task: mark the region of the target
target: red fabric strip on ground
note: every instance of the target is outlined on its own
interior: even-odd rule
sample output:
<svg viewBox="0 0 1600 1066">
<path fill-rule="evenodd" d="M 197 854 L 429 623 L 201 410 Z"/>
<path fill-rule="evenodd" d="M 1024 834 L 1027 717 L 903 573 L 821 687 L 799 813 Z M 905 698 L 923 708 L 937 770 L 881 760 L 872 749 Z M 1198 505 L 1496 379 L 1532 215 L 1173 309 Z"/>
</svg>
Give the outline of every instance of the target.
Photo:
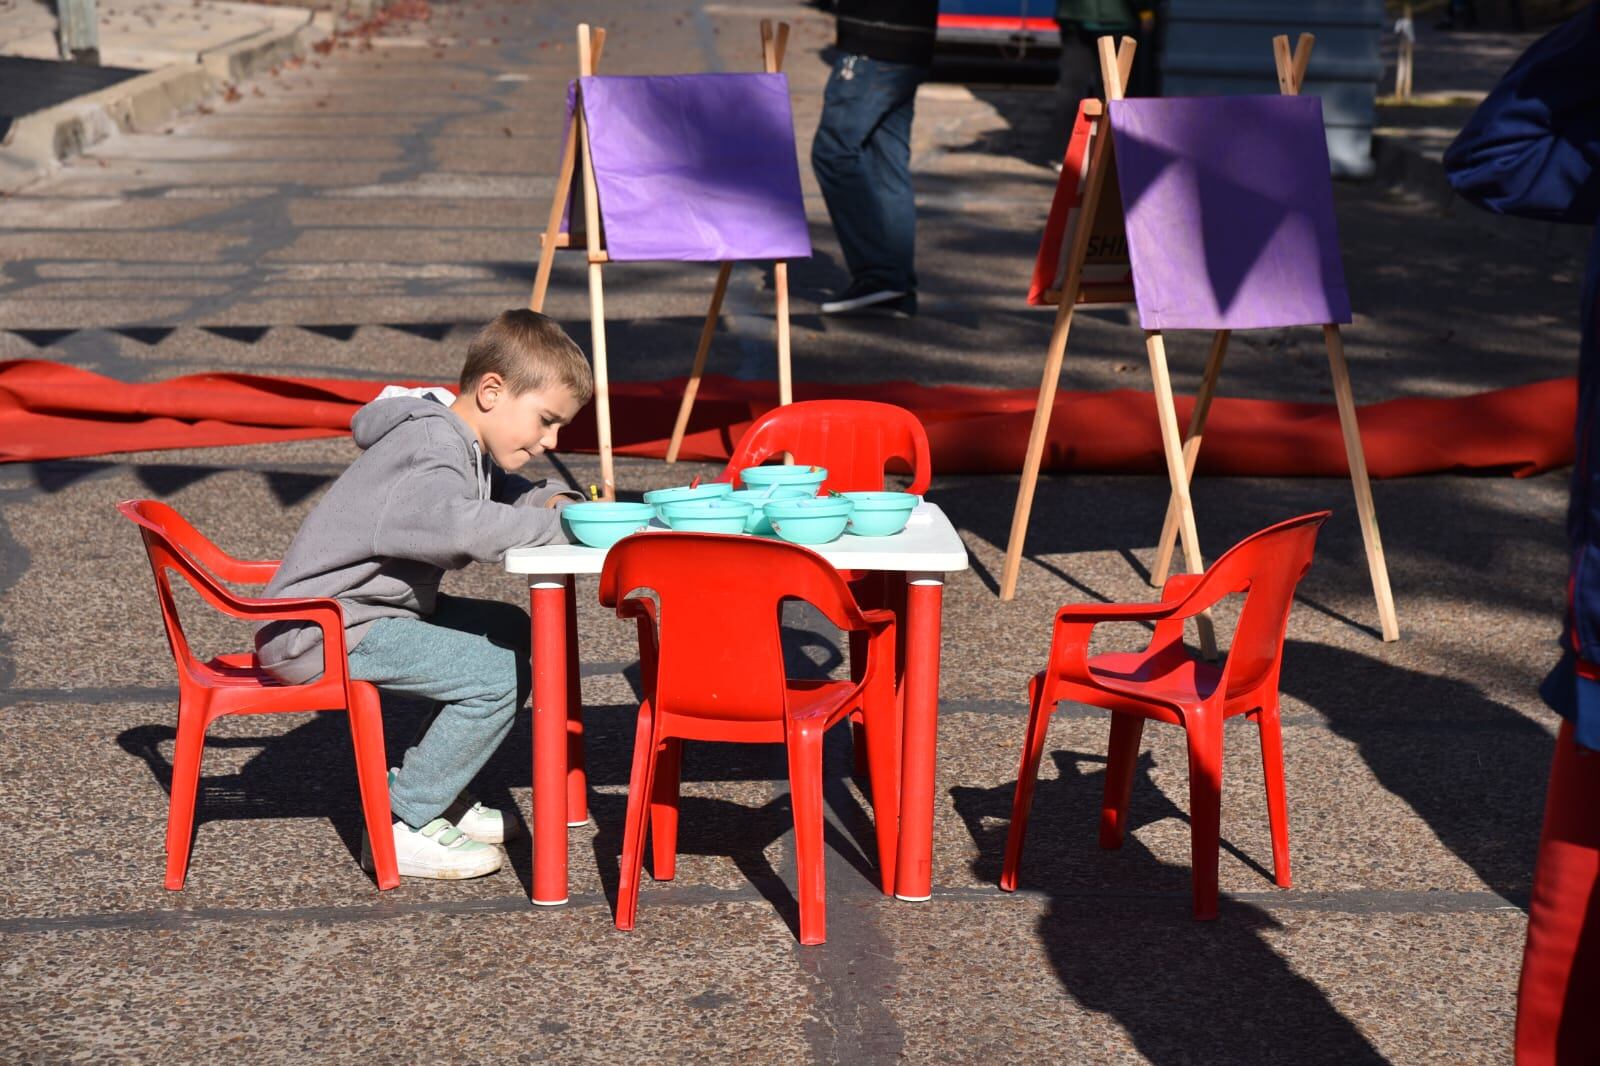
<svg viewBox="0 0 1600 1066">
<path fill-rule="evenodd" d="M 354 410 L 377 394 L 384 382 L 208 373 L 146 383 L 125 383 L 63 364 L 26 360 L 0 363 L 0 461 L 29 461 L 147 450 L 243 444 L 342 435 Z M 1367 405 L 1358 414 L 1371 476 L 1383 478 L 1456 471 L 1528 476 L 1572 462 L 1576 380 L 1564 378 L 1453 398 L 1409 397 Z M 796 399 L 861 398 L 897 404 L 915 412 L 928 429 L 937 474 L 1017 473 L 1021 468 L 1037 392 L 889 382 L 870 384 L 796 383 Z M 1344 477 L 1348 470 L 1335 406 L 1222 397 L 1214 401 L 1198 465 L 1200 475 Z M 1153 399 L 1148 391 L 1060 392 L 1050 422 L 1043 469 L 1052 472 L 1155 474 L 1165 472 Z M 723 461 L 750 422 L 775 404 L 774 384 L 707 376 L 703 381 L 681 455 L 688 460 Z M 665 452 L 685 382 L 616 382 L 610 396 L 617 454 L 660 458 Z M 561 451 L 596 451 L 597 441 L 592 404 L 561 435 Z M 1187 425 L 1191 400 L 1178 398 L 1179 423 Z"/>
</svg>

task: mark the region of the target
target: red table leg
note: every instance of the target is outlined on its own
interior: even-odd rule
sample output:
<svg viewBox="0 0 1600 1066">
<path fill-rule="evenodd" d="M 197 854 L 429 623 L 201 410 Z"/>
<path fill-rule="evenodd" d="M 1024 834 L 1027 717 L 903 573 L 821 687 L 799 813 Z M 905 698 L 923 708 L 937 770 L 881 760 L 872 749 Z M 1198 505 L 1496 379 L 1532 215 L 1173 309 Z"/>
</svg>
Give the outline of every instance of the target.
<svg viewBox="0 0 1600 1066">
<path fill-rule="evenodd" d="M 582 699 L 577 629 L 576 576 L 569 576 L 567 580 L 566 625 L 566 652 L 568 693 L 567 714 L 567 826 L 574 827 L 584 825 L 588 820 L 585 759 L 582 712 Z"/>
<path fill-rule="evenodd" d="M 942 574 L 916 573 L 908 575 L 905 617 L 906 645 L 903 693 L 904 713 L 900 817 L 895 895 L 903 901 L 924 901 L 930 899 L 942 603 Z"/>
<path fill-rule="evenodd" d="M 534 576 L 530 578 L 530 613 L 532 620 L 532 717 L 533 721 L 532 800 L 533 859 L 532 903 L 550 907 L 568 902 L 568 800 L 567 796 L 569 691 L 568 627 L 567 620 L 568 580 L 565 576 Z"/>
</svg>

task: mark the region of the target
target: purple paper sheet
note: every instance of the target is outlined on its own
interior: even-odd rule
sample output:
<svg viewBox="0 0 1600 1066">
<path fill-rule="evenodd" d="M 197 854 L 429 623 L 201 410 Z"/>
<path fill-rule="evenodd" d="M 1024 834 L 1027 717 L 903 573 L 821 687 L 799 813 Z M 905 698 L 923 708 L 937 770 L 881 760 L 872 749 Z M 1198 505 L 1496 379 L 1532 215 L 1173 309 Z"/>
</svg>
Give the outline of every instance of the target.
<svg viewBox="0 0 1600 1066">
<path fill-rule="evenodd" d="M 1238 329 L 1351 322 L 1351 311 L 1339 249 L 1320 99 L 1314 96 L 1237 96 L 1219 97 L 1126 99 L 1110 103 L 1111 128 L 1141 324 L 1144 329 Z"/>
<path fill-rule="evenodd" d="M 800 184 L 788 83 L 783 74 L 735 73 L 637 77 L 599 76 L 579 78 L 608 253 L 612 261 L 727 261 L 807 258 L 811 251 Z"/>
</svg>

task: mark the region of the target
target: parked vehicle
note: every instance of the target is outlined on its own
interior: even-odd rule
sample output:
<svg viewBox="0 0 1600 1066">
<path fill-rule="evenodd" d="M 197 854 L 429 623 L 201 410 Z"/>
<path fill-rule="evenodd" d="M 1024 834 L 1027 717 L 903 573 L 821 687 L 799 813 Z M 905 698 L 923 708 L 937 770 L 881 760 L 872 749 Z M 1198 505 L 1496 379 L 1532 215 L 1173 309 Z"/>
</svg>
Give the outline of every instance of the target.
<svg viewBox="0 0 1600 1066">
<path fill-rule="evenodd" d="M 1055 0 L 940 0 L 937 27 L 937 46 L 941 52 L 988 52 L 997 58 L 1022 59 L 1035 52 L 1053 54 L 1059 49 L 1059 32 L 1054 18 Z"/>
</svg>

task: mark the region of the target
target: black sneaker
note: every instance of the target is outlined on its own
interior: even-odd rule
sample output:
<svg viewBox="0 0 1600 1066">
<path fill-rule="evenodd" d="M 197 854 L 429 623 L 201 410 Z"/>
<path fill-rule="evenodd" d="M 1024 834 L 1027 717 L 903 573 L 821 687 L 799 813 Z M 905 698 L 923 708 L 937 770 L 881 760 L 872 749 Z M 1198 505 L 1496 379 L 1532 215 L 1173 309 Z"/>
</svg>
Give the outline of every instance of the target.
<svg viewBox="0 0 1600 1066">
<path fill-rule="evenodd" d="M 916 314 L 916 293 L 853 284 L 834 299 L 821 303 L 821 312 L 825 315 L 872 314 L 904 318 Z"/>
</svg>

